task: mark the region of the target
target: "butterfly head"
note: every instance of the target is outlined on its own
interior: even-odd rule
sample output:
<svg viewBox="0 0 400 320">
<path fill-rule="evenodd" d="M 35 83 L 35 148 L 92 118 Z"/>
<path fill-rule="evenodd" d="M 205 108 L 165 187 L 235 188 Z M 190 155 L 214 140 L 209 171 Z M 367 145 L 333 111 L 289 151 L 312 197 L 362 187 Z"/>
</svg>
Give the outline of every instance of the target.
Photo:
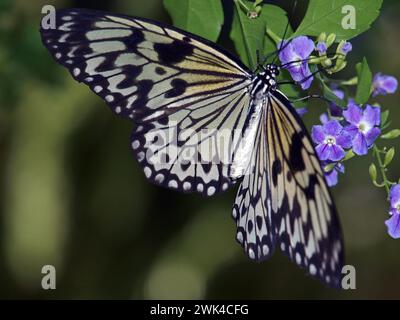
<svg viewBox="0 0 400 320">
<path fill-rule="evenodd" d="M 268 92 L 276 90 L 277 85 L 276 78 L 279 75 L 280 71 L 280 67 L 274 64 L 266 64 L 268 65 L 262 67 L 262 71 L 255 75 L 253 79 L 253 84 L 252 95 L 255 96 L 259 93 L 264 94 L 268 93 Z"/>
</svg>

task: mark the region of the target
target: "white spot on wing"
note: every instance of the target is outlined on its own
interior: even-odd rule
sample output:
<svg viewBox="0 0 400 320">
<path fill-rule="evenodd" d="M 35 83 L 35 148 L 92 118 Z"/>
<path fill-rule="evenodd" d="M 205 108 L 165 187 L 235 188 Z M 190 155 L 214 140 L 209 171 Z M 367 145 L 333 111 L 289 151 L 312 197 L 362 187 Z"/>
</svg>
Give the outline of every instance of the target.
<svg viewBox="0 0 400 320">
<path fill-rule="evenodd" d="M 169 187 L 172 188 L 176 189 L 178 186 L 178 185 L 177 181 L 173 180 L 170 180 L 168 184 Z"/>
<path fill-rule="evenodd" d="M 203 192 L 204 188 L 204 185 L 201 183 L 200 182 L 197 186 L 197 191 L 199 192 Z"/>
<path fill-rule="evenodd" d="M 145 175 L 148 179 L 151 175 L 151 173 L 152 173 L 150 168 L 149 167 L 145 167 L 144 170 Z"/>
<path fill-rule="evenodd" d="M 248 254 L 251 259 L 255 259 L 255 254 L 254 250 L 250 248 L 248 251 Z"/>
<path fill-rule="evenodd" d="M 135 151 L 139 146 L 140 144 L 138 140 L 136 140 L 132 142 L 132 147 Z"/>
<path fill-rule="evenodd" d="M 243 242 L 243 236 L 242 232 L 238 231 L 240 232 L 237 232 L 236 238 L 239 242 L 240 243 L 242 244 Z"/>
<path fill-rule="evenodd" d="M 315 275 L 317 271 L 317 270 L 314 264 L 310 264 L 309 269 L 309 271 L 311 275 Z"/>
<path fill-rule="evenodd" d="M 163 182 L 165 177 L 164 176 L 163 174 L 157 174 L 155 178 L 155 181 L 159 183 L 162 183 Z"/>
<path fill-rule="evenodd" d="M 185 183 L 184 181 L 183 188 L 183 189 L 187 191 L 191 189 L 191 183 L 186 181 Z"/>
<path fill-rule="evenodd" d="M 212 195 L 214 194 L 216 190 L 215 187 L 211 186 L 209 187 L 208 187 L 207 191 L 207 195 L 211 196 Z"/>
</svg>

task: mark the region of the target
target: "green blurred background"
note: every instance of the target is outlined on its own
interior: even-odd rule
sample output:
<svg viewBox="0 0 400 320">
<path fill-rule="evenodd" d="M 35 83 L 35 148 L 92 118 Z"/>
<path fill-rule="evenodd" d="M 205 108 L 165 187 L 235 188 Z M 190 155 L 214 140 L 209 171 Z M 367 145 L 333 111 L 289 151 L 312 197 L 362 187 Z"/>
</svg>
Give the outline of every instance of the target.
<svg viewBox="0 0 400 320">
<path fill-rule="evenodd" d="M 369 156 L 355 158 L 346 165 L 347 174 L 340 177 L 340 182 L 334 193 L 345 237 L 346 263 L 354 265 L 357 271 L 357 289 L 348 291 L 333 290 L 312 279 L 278 252 L 270 260 L 257 264 L 249 261 L 235 240 L 235 226 L 230 214 L 236 190 L 207 199 L 194 195 L 183 195 L 148 184 L 130 150 L 129 141 L 132 123 L 113 117 L 104 102 L 83 85 L 75 82 L 65 69 L 56 64 L 41 44 L 38 32 L 42 6 L 49 3 L 57 7 L 85 7 L 150 18 L 170 23 L 161 0 L 99 1 L 26 1 L 0 0 L 0 298 L 120 298 L 149 299 L 238 298 L 252 299 L 281 298 L 400 298 L 400 243 L 387 235 L 384 221 L 388 216 L 384 190 L 373 188 L 368 176 Z M 398 41 L 400 1 L 385 0 L 380 17 L 369 31 L 353 41 L 353 51 L 349 56 L 351 66 L 366 56 L 374 72 L 381 71 L 400 78 L 400 45 Z M 41 267 L 48 264 L 55 265 L 57 272 L 57 290 L 41 289 Z M 390 112 L 394 125 L 400 126 L 399 93 L 378 99 Z M 227 36 L 232 13 L 232 1 L 224 1 L 227 19 L 220 42 L 226 47 L 232 49 Z M 324 109 L 321 101 L 313 101 L 305 120 L 310 126 Z M 390 175 L 394 178 L 400 176 L 399 155 L 393 163 Z M 294 23 L 298 23 L 306 7 L 306 1 L 301 1 Z M 288 11 L 293 1 L 274 1 Z M 354 69 L 349 67 L 340 75 L 352 77 Z"/>
</svg>

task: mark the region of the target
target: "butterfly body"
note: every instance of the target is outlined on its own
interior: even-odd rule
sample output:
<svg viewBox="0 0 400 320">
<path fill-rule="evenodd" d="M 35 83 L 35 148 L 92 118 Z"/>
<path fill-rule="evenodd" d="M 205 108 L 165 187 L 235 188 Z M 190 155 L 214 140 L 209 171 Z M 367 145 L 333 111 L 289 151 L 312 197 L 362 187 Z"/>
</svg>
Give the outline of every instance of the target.
<svg viewBox="0 0 400 320">
<path fill-rule="evenodd" d="M 89 86 L 92 91 L 104 100 L 114 113 L 135 123 L 131 138 L 131 148 L 147 179 L 157 185 L 186 193 L 192 191 L 209 197 L 240 183 L 232 212 L 237 228 L 237 239 L 250 259 L 258 261 L 266 259 L 278 248 L 296 264 L 306 269 L 309 274 L 332 286 L 339 286 L 343 259 L 342 235 L 334 204 L 311 140 L 301 119 L 287 98 L 278 88 L 276 79 L 280 67 L 270 63 L 255 75 L 238 59 L 214 43 L 176 28 L 145 19 L 81 9 L 57 10 L 57 29 L 40 29 L 43 43 L 57 61 L 68 69 L 76 80 Z"/>
<path fill-rule="evenodd" d="M 272 64 L 267 64 L 260 73 L 253 76 L 252 83 L 252 88 L 250 94 L 253 99 L 261 99 L 267 94 L 277 89 L 277 85 L 276 78 L 279 74 L 279 66 Z"/>
</svg>

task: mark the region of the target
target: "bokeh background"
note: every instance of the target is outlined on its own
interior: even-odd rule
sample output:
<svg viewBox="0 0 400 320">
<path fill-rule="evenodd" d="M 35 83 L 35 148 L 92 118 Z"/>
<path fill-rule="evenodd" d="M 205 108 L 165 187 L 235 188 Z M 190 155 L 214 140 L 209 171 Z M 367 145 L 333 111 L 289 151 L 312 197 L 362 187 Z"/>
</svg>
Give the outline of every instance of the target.
<svg viewBox="0 0 400 320">
<path fill-rule="evenodd" d="M 373 187 L 367 174 L 371 156 L 355 158 L 347 164 L 347 171 L 334 191 L 345 239 L 346 262 L 355 266 L 357 271 L 357 289 L 348 291 L 333 290 L 312 279 L 278 252 L 264 263 L 254 263 L 248 260 L 235 240 L 235 226 L 230 214 L 236 189 L 208 199 L 195 195 L 183 195 L 148 184 L 130 150 L 129 141 L 132 123 L 114 117 L 103 101 L 84 86 L 73 81 L 67 70 L 56 64 L 41 44 L 38 32 L 42 6 L 49 3 L 58 7 L 84 7 L 111 11 L 171 22 L 160 0 L 59 1 L 41 0 L 0 0 L 0 298 L 104 298 L 145 299 L 242 298 L 247 299 L 296 298 L 400 298 L 400 240 L 393 240 L 387 235 L 384 221 L 388 216 L 384 190 Z M 369 31 L 352 41 L 354 50 L 349 57 L 351 66 L 366 56 L 373 71 L 380 71 L 400 77 L 400 45 L 398 41 L 400 1 L 385 0 L 380 17 Z M 57 289 L 45 291 L 41 287 L 41 267 L 48 264 L 55 265 L 57 272 Z M 400 102 L 398 93 L 377 100 L 390 111 L 394 126 L 400 127 Z M 227 17 L 220 43 L 232 51 L 228 35 L 232 13 L 232 1 L 223 1 Z M 311 126 L 323 109 L 322 101 L 313 101 L 305 121 Z M 400 177 L 399 154 L 391 166 L 390 177 Z M 301 0 L 292 24 L 298 23 L 308 3 Z M 293 1 L 267 1 L 278 3 L 288 11 Z M 340 75 L 352 77 L 354 69 L 350 67 Z"/>
</svg>

